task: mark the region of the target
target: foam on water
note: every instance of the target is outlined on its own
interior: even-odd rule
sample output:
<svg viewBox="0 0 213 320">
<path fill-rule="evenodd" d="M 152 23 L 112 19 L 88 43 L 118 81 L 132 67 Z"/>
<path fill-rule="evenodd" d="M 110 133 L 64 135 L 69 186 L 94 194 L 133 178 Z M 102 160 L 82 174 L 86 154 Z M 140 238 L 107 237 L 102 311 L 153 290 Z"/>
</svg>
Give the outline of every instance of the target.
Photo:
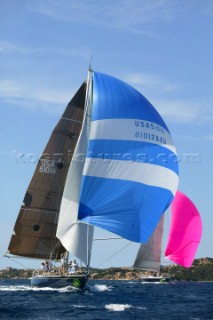
<svg viewBox="0 0 213 320">
<path fill-rule="evenodd" d="M 19 285 L 12 285 L 10 286 L 0 286 L 0 291 L 29 291 L 33 289 L 34 288 L 29 287 L 31 286 Z"/>
<path fill-rule="evenodd" d="M 12 285 L 10 286 L 0 286 L 0 291 L 36 291 L 55 291 L 63 293 L 66 292 L 74 291 L 75 292 L 79 290 L 70 286 L 69 286 L 62 288 L 56 288 L 46 287 L 40 288 L 28 286 L 22 285 Z"/>
<path fill-rule="evenodd" d="M 189 282 L 182 285 L 170 285 L 160 286 L 152 285 L 142 286 L 139 281 L 129 283 L 128 281 L 115 281 L 111 280 L 103 281 L 90 279 L 85 291 L 78 293 L 70 287 L 60 289 L 46 288 L 32 288 L 28 280 L 6 279 L 0 279 L 0 319 L 15 319 L 38 320 L 44 319 L 45 314 L 45 320 L 60 319 L 66 320 L 75 319 L 82 320 L 105 319 L 128 320 L 132 319 L 155 320 L 157 314 L 157 320 L 171 320 L 171 315 L 177 315 L 178 319 L 199 320 L 213 320 L 212 313 L 212 295 L 213 283 L 195 283 Z"/>
<path fill-rule="evenodd" d="M 90 292 L 101 292 L 108 291 L 112 291 L 113 286 L 112 288 L 112 286 L 102 285 L 97 284 L 95 285 L 88 285 L 87 288 L 88 288 Z"/>
<path fill-rule="evenodd" d="M 127 309 L 132 308 L 132 306 L 128 304 L 107 304 L 109 305 L 105 305 L 105 309 L 109 310 L 110 311 L 125 311 Z"/>
<path fill-rule="evenodd" d="M 168 283 L 164 282 L 148 282 L 144 281 L 140 283 L 143 285 L 146 285 L 148 284 L 151 285 L 149 284 L 154 285 L 166 285 L 164 284 L 168 285 Z"/>
</svg>

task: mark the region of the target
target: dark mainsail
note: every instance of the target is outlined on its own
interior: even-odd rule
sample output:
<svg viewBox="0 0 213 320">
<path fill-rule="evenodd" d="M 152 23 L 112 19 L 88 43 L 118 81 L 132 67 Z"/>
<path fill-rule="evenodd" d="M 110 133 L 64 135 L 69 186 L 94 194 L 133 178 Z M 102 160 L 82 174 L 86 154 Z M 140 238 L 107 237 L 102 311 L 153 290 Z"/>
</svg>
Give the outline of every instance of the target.
<svg viewBox="0 0 213 320">
<path fill-rule="evenodd" d="M 46 259 L 50 257 L 58 259 L 61 253 L 65 251 L 59 240 L 56 239 L 56 233 L 59 211 L 67 173 L 74 149 L 81 130 L 84 108 L 86 88 L 86 83 L 84 83 L 69 103 L 58 123 L 54 129 L 39 161 L 36 167 L 34 174 L 26 192 L 14 229 L 8 249 L 10 254 L 27 257 Z"/>
</svg>

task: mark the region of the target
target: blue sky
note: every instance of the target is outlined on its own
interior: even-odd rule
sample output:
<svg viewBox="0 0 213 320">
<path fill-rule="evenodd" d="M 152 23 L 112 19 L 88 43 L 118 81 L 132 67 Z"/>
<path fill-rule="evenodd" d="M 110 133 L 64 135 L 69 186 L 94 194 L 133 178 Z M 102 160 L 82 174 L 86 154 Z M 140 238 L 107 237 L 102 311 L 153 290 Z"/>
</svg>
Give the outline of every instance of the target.
<svg viewBox="0 0 213 320">
<path fill-rule="evenodd" d="M 213 215 L 212 197 L 213 193 L 213 172 L 212 168 L 213 148 L 213 32 L 213 2 L 209 0 L 80 0 L 0 0 L 0 154 L 1 158 L 0 175 L 1 198 L 0 251 L 0 269 L 6 266 L 19 267 L 15 262 L 2 257 L 6 250 L 21 203 L 35 166 L 28 154 L 32 153 L 37 157 L 41 154 L 53 128 L 68 102 L 86 77 L 89 64 L 93 55 L 92 64 L 94 70 L 109 74 L 128 82 L 140 91 L 157 109 L 163 117 L 171 132 L 176 145 L 180 161 L 180 182 L 179 189 L 190 197 L 200 211 L 203 223 L 203 235 L 196 257 L 213 257 L 213 239 L 212 235 Z M 129 246 L 127 250 L 100 266 L 129 266 L 133 263 L 136 246 Z M 111 255 L 112 243 L 106 243 L 103 254 L 101 245 L 95 243 L 92 264 L 97 266 Z M 17 161 L 18 153 L 24 153 L 24 161 Z M 37 262 L 23 262 L 28 266 L 37 265 Z M 166 222 L 165 245 L 169 222 Z M 114 244 L 116 248 L 120 245 Z"/>
</svg>

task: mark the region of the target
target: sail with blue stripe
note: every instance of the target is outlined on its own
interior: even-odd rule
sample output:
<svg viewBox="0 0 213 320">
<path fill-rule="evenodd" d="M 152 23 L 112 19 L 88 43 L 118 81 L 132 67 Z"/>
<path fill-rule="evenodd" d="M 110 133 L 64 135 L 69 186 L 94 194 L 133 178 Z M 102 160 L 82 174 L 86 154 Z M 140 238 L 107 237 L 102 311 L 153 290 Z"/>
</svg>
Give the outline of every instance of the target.
<svg viewBox="0 0 213 320">
<path fill-rule="evenodd" d="M 79 221 L 105 229 L 129 240 L 142 243 L 147 242 L 157 225 L 161 217 L 172 201 L 178 185 L 178 164 L 176 160 L 176 152 L 171 135 L 164 121 L 157 111 L 145 97 L 131 86 L 115 78 L 101 73 L 92 72 L 91 119 L 88 146 L 82 176 L 78 210 L 78 217 Z"/>
</svg>

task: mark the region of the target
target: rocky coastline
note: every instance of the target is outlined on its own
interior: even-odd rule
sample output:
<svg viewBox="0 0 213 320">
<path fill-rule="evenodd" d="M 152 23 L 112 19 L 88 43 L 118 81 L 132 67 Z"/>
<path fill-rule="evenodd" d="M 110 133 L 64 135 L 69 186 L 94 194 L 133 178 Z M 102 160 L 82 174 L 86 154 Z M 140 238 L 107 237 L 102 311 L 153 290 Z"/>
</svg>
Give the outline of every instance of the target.
<svg viewBox="0 0 213 320">
<path fill-rule="evenodd" d="M 165 276 L 168 275 L 177 280 L 196 281 L 213 281 L 213 258 L 203 258 L 199 259 L 195 259 L 195 260 L 191 268 L 187 269 L 176 265 L 161 266 L 161 275 Z M 148 273 L 142 273 L 142 271 L 131 269 L 133 268 L 121 267 L 123 268 L 111 267 L 113 268 L 101 269 L 91 268 L 90 278 L 93 279 L 116 280 L 135 280 L 139 279 L 142 275 L 148 275 Z M 22 279 L 31 278 L 33 269 L 16 269 L 8 267 L 4 269 L 0 270 L 0 278 L 9 279 Z"/>
</svg>

